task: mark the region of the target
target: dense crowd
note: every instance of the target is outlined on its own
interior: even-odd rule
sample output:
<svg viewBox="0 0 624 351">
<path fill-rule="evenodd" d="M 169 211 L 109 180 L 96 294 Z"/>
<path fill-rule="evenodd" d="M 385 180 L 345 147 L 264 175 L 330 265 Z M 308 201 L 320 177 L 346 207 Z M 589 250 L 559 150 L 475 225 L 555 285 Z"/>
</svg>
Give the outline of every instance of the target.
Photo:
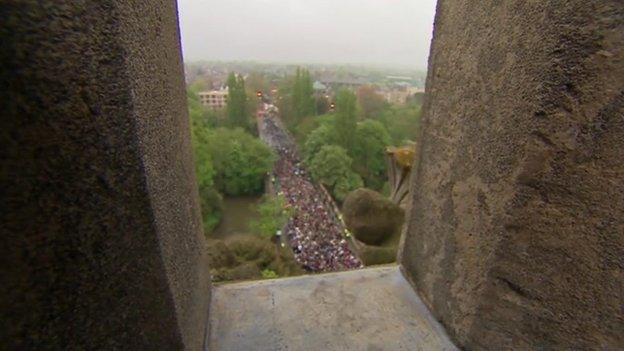
<svg viewBox="0 0 624 351">
<path fill-rule="evenodd" d="M 279 154 L 271 178 L 275 191 L 284 195 L 288 205 L 294 208 L 294 213 L 284 228 L 283 234 L 293 251 L 295 258 L 306 271 L 315 272 L 333 271 L 358 268 L 362 267 L 362 263 L 353 253 L 344 237 L 347 233 L 343 223 L 338 216 L 329 195 L 312 181 L 301 164 L 294 142 L 281 125 L 274 109 L 268 108 L 262 116 L 259 125 L 261 138 Z"/>
</svg>

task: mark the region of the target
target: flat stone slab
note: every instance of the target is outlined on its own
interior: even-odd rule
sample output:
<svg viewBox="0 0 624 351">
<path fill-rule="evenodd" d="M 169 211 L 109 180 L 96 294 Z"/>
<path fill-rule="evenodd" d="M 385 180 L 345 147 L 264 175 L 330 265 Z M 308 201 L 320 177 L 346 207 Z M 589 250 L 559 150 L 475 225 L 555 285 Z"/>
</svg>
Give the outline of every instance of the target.
<svg viewBox="0 0 624 351">
<path fill-rule="evenodd" d="M 458 350 L 449 339 L 441 325 L 436 321 L 401 273 L 397 265 L 335 273 L 312 275 L 290 278 L 219 285 L 214 288 L 210 314 L 211 330 L 208 347 L 210 351 L 259 350 L 363 350 L 367 351 L 386 350 Z"/>
</svg>

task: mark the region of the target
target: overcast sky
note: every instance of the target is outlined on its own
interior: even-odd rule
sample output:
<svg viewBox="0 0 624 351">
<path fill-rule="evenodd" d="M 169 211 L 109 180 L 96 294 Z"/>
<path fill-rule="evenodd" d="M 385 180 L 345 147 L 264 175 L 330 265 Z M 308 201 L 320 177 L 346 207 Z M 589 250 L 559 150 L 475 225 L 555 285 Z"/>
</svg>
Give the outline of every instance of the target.
<svg viewBox="0 0 624 351">
<path fill-rule="evenodd" d="M 178 0 L 184 57 L 186 61 L 204 60 L 246 60 L 300 63 L 348 63 L 401 65 L 416 68 L 426 68 L 436 0 Z"/>
</svg>

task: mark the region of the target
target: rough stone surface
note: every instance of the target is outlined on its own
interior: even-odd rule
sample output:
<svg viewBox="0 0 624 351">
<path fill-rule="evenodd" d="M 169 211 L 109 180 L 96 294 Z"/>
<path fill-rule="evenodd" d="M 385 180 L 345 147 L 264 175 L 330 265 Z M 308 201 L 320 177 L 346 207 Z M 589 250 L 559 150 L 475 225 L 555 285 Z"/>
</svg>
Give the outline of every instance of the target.
<svg viewBox="0 0 624 351">
<path fill-rule="evenodd" d="M 2 2 L 0 74 L 2 113 L 0 124 L 0 218 L 3 241 L 0 265 L 2 269 L 2 349 L 111 349 L 152 350 L 202 349 L 205 334 L 210 289 L 191 153 L 175 0 L 127 1 L 112 0 L 72 2 L 26 0 Z"/>
<path fill-rule="evenodd" d="M 420 151 L 412 178 L 412 206 L 401 261 L 423 298 L 460 346 L 474 350 L 624 350 L 624 151 L 624 8 L 621 1 L 495 1 L 439 0 L 427 80 Z"/>
<path fill-rule="evenodd" d="M 333 351 L 338 350 L 361 350 L 376 351 L 417 350 L 430 351 L 457 350 L 439 324 L 435 320 L 396 266 L 282 279 L 240 283 L 215 286 L 211 308 L 211 328 L 209 351 L 235 350 L 273 351 L 278 350 L 304 351 L 315 350 Z"/>
<path fill-rule="evenodd" d="M 399 206 L 375 191 L 367 189 L 361 188 L 350 193 L 346 198 L 342 207 L 342 212 L 347 228 L 352 231 L 357 239 L 367 244 L 374 245 L 378 244 L 385 239 L 400 231 L 402 225 L 404 220 L 404 212 Z"/>
</svg>

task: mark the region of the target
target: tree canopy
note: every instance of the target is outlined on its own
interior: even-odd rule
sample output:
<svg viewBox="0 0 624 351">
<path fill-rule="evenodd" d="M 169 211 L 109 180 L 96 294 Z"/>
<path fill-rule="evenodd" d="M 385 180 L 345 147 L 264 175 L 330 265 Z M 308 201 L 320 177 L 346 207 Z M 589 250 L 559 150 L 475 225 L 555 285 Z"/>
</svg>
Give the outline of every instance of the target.
<svg viewBox="0 0 624 351">
<path fill-rule="evenodd" d="M 191 138 L 194 155 L 196 177 L 199 190 L 204 231 L 209 234 L 220 221 L 222 213 L 222 199 L 219 192 L 228 195 L 250 195 L 262 192 L 265 174 L 271 170 L 275 156 L 268 146 L 241 128 L 212 128 L 215 118 L 212 111 L 205 109 L 201 104 L 197 95 L 193 90 L 188 90 L 187 97 L 191 129 Z"/>
<path fill-rule="evenodd" d="M 375 119 L 379 120 L 384 125 L 385 125 L 391 137 L 392 144 L 398 146 L 403 145 L 407 142 L 416 140 L 420 124 L 420 120 L 421 114 L 420 105 L 416 104 L 409 104 L 405 106 L 393 106 L 386 109 Z"/>
<path fill-rule="evenodd" d="M 354 160 L 354 170 L 362 176 L 367 187 L 378 190 L 382 188 L 386 178 L 386 167 L 385 154 L 387 146 L 390 145 L 390 137 L 382 123 L 368 119 L 359 123 L 355 131 L 354 146 L 352 152 L 352 156 Z"/>
<path fill-rule="evenodd" d="M 326 187 L 338 201 L 342 201 L 350 191 L 363 186 L 363 182 L 359 175 L 352 171 L 351 166 L 353 161 L 348 155 L 345 149 L 336 145 L 325 145 L 311 159 L 309 167 L 312 177 Z"/>
<path fill-rule="evenodd" d="M 241 76 L 230 72 L 227 82 L 228 89 L 227 116 L 229 127 L 239 127 L 245 129 L 249 129 L 249 114 L 247 102 L 248 102 L 245 86 L 245 79 Z"/>
<path fill-rule="evenodd" d="M 294 76 L 286 78 L 279 90 L 280 94 L 280 98 L 278 104 L 283 120 L 288 124 L 289 128 L 297 125 L 303 118 L 316 115 L 316 100 L 314 94 L 312 78 L 308 70 L 301 68 L 297 68 Z"/>
<path fill-rule="evenodd" d="M 384 98 L 384 97 L 377 93 L 377 91 L 374 86 L 368 85 L 364 85 L 357 89 L 357 99 L 361 114 L 361 119 L 371 119 L 376 118 L 387 108 L 388 104 Z"/>
<path fill-rule="evenodd" d="M 336 101 L 335 126 L 336 135 L 338 144 L 346 150 L 352 150 L 355 135 L 354 132 L 356 128 L 357 121 L 356 106 L 356 97 L 351 91 L 345 90 L 341 90 L 337 95 Z"/>
<path fill-rule="evenodd" d="M 314 97 L 313 85 L 309 71 L 301 68 L 297 68 L 294 80 L 293 95 L 293 103 L 295 115 L 295 118 L 298 122 L 301 118 L 315 114 L 316 104 Z"/>
<path fill-rule="evenodd" d="M 263 182 L 265 174 L 271 170 L 275 156 L 266 144 L 239 128 L 234 129 L 219 128 L 210 131 L 208 146 L 216 172 L 214 180 L 216 188 L 225 194 L 233 196 L 257 194 L 263 191 Z"/>
<path fill-rule="evenodd" d="M 357 123 L 350 133 L 353 143 L 352 147 L 348 150 L 341 147 L 353 161 L 352 165 L 352 169 L 362 177 L 366 186 L 379 191 L 382 187 L 386 179 L 385 149 L 391 144 L 391 139 L 386 129 L 380 122 L 368 119 L 364 121 Z M 308 133 L 302 148 L 303 161 L 309 165 L 314 157 L 318 154 L 323 147 L 329 145 L 339 145 L 338 132 L 336 127 L 337 119 L 335 115 L 329 115 L 316 117 L 317 127 Z"/>
<path fill-rule="evenodd" d="M 264 237 L 271 237 L 275 235 L 277 231 L 282 229 L 293 213 L 293 209 L 287 206 L 287 202 L 282 194 L 277 196 L 265 196 L 262 202 L 257 209 L 259 216 L 259 220 L 251 222 L 251 227 L 254 232 Z"/>
<path fill-rule="evenodd" d="M 323 124 L 312 131 L 309 135 L 303 147 L 303 159 L 306 164 L 309 164 L 314 156 L 319 153 L 319 152 L 323 146 L 336 144 L 336 137 L 335 132 L 331 125 L 327 124 Z"/>
<path fill-rule="evenodd" d="M 208 126 L 208 112 L 201 105 L 197 96 L 193 91 L 188 91 L 187 96 L 189 115 L 191 122 L 191 140 L 194 154 L 195 170 L 199 193 L 204 232 L 208 233 L 212 231 L 220 221 L 222 214 L 222 198 L 214 188 L 214 179 L 216 172 L 209 147 L 209 143 L 211 135 Z"/>
</svg>

